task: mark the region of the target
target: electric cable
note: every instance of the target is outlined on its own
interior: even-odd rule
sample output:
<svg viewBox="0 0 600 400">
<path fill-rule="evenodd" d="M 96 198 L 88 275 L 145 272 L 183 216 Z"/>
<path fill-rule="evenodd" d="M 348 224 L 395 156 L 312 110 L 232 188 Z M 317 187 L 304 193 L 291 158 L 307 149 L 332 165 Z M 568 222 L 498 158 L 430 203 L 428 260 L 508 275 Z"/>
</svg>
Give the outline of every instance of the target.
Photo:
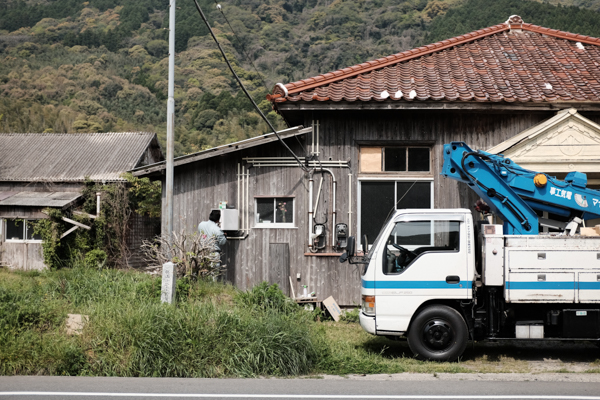
<svg viewBox="0 0 600 400">
<path fill-rule="evenodd" d="M 197 10 L 208 29 L 213 39 L 217 45 L 229 69 L 246 95 L 253 105 L 256 110 L 273 132 L 278 139 L 283 145 L 292 155 L 303 171 L 308 172 L 308 170 L 288 145 L 285 143 L 271 123 L 262 112 L 256 103 L 250 95 L 239 77 L 233 68 L 209 23 L 198 3 L 197 0 L 194 0 L 195 5 Z"/>
<path fill-rule="evenodd" d="M 229 26 L 234 36 L 240 45 L 241 48 L 244 55 L 253 67 L 260 79 L 263 85 L 268 93 L 270 91 L 262 75 L 258 70 L 254 63 L 245 50 L 244 45 L 232 26 L 226 16 L 221 5 L 215 0 L 214 1 L 219 11 L 220 11 L 223 17 Z M 303 150 L 306 155 L 307 153 L 306 149 L 299 139 L 298 136 L 294 136 L 296 140 L 300 146 Z"/>
<path fill-rule="evenodd" d="M 390 210 L 388 213 L 388 214 L 385 219 L 386 222 L 390 217 L 391 215 L 397 208 L 396 208 L 399 203 L 406 197 L 412 188 L 417 182 L 416 179 L 412 184 L 406 191 L 403 195 L 395 204 Z"/>
<path fill-rule="evenodd" d="M 245 46 L 237 34 L 224 13 L 221 5 L 215 0 L 214 1 L 217 6 L 217 8 L 221 13 L 226 22 L 230 28 L 234 36 L 240 45 L 242 52 L 248 61 L 250 62 L 261 81 L 268 93 L 271 90 L 267 86 L 261 74 L 257 69 L 254 63 L 245 50 Z"/>
</svg>

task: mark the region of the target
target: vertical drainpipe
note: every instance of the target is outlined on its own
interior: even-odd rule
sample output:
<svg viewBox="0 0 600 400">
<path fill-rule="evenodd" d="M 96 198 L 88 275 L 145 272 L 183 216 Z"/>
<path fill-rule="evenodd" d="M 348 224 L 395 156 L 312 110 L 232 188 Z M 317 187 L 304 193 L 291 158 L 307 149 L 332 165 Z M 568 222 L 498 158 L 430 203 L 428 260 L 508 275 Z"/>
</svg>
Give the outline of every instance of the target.
<svg viewBox="0 0 600 400">
<path fill-rule="evenodd" d="M 96 192 L 96 197 L 97 201 L 96 208 L 96 216 L 98 217 L 100 216 L 101 208 L 101 192 Z"/>
<path fill-rule="evenodd" d="M 314 182 L 313 175 L 312 171 L 310 172 L 309 173 L 309 193 L 308 204 L 309 202 L 308 209 L 308 221 L 309 223 L 308 228 L 309 226 L 308 233 L 308 247 L 312 247 L 311 239 L 310 239 L 313 229 L 313 207 L 312 203 L 313 195 L 313 190 Z"/>
<path fill-rule="evenodd" d="M 351 218 L 352 212 L 352 175 L 350 172 L 348 175 L 349 179 L 348 190 L 349 194 L 348 207 L 348 236 L 351 236 L 352 228 L 352 216 Z"/>
<path fill-rule="evenodd" d="M 237 207 L 239 211 L 239 215 L 238 220 L 239 226 L 243 231 L 243 215 L 240 200 L 240 178 L 241 180 L 240 171 L 240 163 L 238 163 L 237 166 L 237 200 L 236 207 Z M 241 219 L 241 223 L 239 223 L 240 221 Z"/>
<path fill-rule="evenodd" d="M 246 198 L 245 204 L 246 216 L 246 222 L 245 227 L 249 234 L 250 229 L 249 228 L 249 181 L 250 175 L 249 170 L 246 170 L 245 183 L 246 181 L 246 188 L 245 192 Z"/>
<path fill-rule="evenodd" d="M 332 203 L 332 221 L 331 238 L 332 252 L 335 245 L 335 236 L 336 214 L 336 193 L 337 183 L 335 179 L 335 177 L 331 171 L 330 172 L 332 179 L 332 198 L 333 196 Z"/>
</svg>

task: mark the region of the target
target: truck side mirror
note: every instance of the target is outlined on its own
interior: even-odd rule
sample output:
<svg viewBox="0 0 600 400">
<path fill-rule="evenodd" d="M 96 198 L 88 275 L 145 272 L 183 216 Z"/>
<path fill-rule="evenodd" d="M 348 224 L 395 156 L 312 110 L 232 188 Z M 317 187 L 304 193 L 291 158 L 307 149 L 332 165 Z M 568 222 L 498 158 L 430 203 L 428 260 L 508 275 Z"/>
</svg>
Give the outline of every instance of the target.
<svg viewBox="0 0 600 400">
<path fill-rule="evenodd" d="M 340 256 L 339 261 L 342 263 L 346 262 L 348 259 L 355 256 L 355 237 L 351 236 L 350 235 L 347 239 L 346 249 L 344 253 Z"/>
<path fill-rule="evenodd" d="M 368 254 L 368 239 L 366 233 L 363 237 L 362 246 L 363 254 L 366 255 Z"/>
</svg>

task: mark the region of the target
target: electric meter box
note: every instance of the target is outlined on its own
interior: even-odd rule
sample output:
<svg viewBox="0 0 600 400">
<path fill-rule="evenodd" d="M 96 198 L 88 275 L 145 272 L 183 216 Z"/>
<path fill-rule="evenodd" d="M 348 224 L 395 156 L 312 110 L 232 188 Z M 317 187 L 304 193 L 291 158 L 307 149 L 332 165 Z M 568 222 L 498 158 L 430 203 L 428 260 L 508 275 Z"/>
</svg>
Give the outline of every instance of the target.
<svg viewBox="0 0 600 400">
<path fill-rule="evenodd" d="M 226 231 L 235 231 L 239 230 L 239 210 L 235 209 L 221 209 L 217 211 L 221 211 L 220 226 L 221 230 Z"/>
</svg>

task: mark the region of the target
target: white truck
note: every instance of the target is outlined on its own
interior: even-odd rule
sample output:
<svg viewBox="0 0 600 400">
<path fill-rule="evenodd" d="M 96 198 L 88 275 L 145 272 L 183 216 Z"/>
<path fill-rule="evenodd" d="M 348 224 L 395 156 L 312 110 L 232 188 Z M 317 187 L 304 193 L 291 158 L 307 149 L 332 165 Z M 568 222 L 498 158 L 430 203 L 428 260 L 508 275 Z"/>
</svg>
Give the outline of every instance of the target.
<svg viewBox="0 0 600 400">
<path fill-rule="evenodd" d="M 360 325 L 371 334 L 395 337 L 406 336 L 410 348 L 417 358 L 444 361 L 456 360 L 464 351 L 469 340 L 504 339 L 600 340 L 600 236 L 582 236 L 579 229 L 583 221 L 600 217 L 600 192 L 587 188 L 585 174 L 571 173 L 563 182 L 544 174 L 525 170 L 503 157 L 469 149 L 464 143 L 454 142 L 445 146 L 443 175 L 467 183 L 482 197 L 490 211 L 503 219 L 503 225 L 475 222 L 470 209 L 398 209 L 387 221 L 370 249 L 361 256 L 355 256 L 355 240 L 351 237 L 340 260 L 364 265 L 361 280 L 362 308 L 360 314 Z M 544 211 L 569 217 L 567 222 L 540 218 Z M 547 226 L 558 232 L 539 234 L 539 226 Z"/>
</svg>

